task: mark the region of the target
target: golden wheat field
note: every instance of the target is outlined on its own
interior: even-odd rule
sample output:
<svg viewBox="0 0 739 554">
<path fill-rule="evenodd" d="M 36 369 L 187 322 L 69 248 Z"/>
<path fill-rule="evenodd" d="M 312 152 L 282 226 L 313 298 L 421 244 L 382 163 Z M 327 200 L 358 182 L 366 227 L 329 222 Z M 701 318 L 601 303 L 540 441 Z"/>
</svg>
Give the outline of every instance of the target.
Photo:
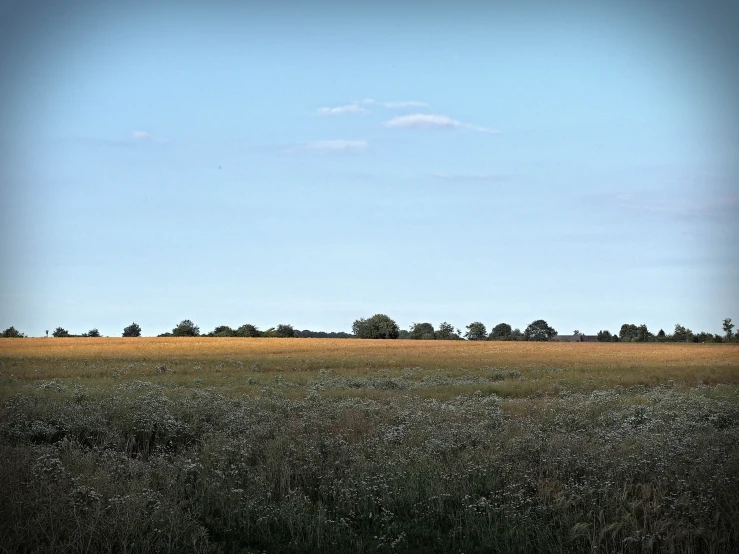
<svg viewBox="0 0 739 554">
<path fill-rule="evenodd" d="M 336 375 L 402 377 L 415 381 L 432 376 L 498 376 L 485 392 L 508 396 L 528 396 L 535 393 L 551 393 L 637 385 L 654 386 L 668 383 L 673 386 L 717 385 L 739 385 L 739 346 L 727 344 L 473 342 L 457 341 L 241 338 L 64 338 L 8 340 L 0 342 L 0 360 L 4 361 L 0 379 L 8 390 L 27 380 L 78 379 L 88 382 L 114 377 L 118 379 L 153 377 L 164 383 L 189 384 L 195 377 L 204 385 L 217 386 L 235 393 L 247 393 L 278 376 L 299 386 L 326 372 Z M 440 396 L 459 393 L 460 389 L 453 387 L 423 387 L 421 394 Z"/>
</svg>

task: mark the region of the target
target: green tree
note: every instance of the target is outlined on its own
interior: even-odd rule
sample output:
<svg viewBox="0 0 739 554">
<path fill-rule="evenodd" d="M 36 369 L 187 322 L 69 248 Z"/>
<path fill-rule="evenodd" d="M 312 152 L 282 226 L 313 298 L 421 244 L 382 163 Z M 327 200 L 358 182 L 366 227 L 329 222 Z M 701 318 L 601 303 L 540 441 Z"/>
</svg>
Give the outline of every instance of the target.
<svg viewBox="0 0 739 554">
<path fill-rule="evenodd" d="M 511 340 L 515 340 L 517 341 L 524 340 L 524 336 L 522 332 L 519 328 L 514 328 L 511 334 Z"/>
<path fill-rule="evenodd" d="M 399 328 L 396 322 L 384 314 L 377 314 L 367 319 L 360 319 L 355 321 L 352 326 L 352 330 L 354 335 L 359 338 L 372 339 L 396 339 L 399 335 Z"/>
<path fill-rule="evenodd" d="M 291 324 L 281 324 L 276 327 L 275 334 L 276 336 L 282 338 L 291 338 L 295 337 L 295 331 Z"/>
<path fill-rule="evenodd" d="M 245 324 L 241 326 L 236 330 L 236 336 L 241 337 L 259 337 L 263 335 L 256 326 L 249 324 Z"/>
<path fill-rule="evenodd" d="M 97 328 L 93 328 L 84 335 L 84 336 L 89 337 L 98 338 L 101 336 L 99 331 Z"/>
<path fill-rule="evenodd" d="M 532 341 L 547 341 L 558 334 L 556 330 L 548 325 L 546 321 L 541 319 L 535 321 L 528 325 L 524 332 L 525 339 Z"/>
<path fill-rule="evenodd" d="M 612 337 L 611 333 L 607 330 L 602 330 L 597 333 L 597 339 L 595 339 L 599 342 L 611 342 L 612 338 Z"/>
<path fill-rule="evenodd" d="M 1 336 L 5 338 L 23 338 L 26 336 L 25 335 L 17 330 L 12 326 L 11 326 L 4 331 Z"/>
<path fill-rule="evenodd" d="M 676 323 L 674 332 L 671 339 L 675 342 L 691 342 L 693 335 L 692 331 L 683 326 Z"/>
<path fill-rule="evenodd" d="M 52 336 L 56 338 L 65 337 L 69 337 L 69 333 L 66 329 L 59 327 L 57 327 L 52 334 Z"/>
<path fill-rule="evenodd" d="M 487 340 L 510 340 L 512 337 L 512 328 L 509 324 L 505 323 L 500 323 L 493 328 Z"/>
<path fill-rule="evenodd" d="M 725 338 L 727 341 L 731 339 L 732 338 L 734 325 L 731 318 L 725 318 L 723 321 L 723 330 L 725 334 Z"/>
<path fill-rule="evenodd" d="M 410 339 L 410 332 L 407 330 L 400 329 L 399 332 L 398 339 Z"/>
<path fill-rule="evenodd" d="M 208 333 L 208 336 L 215 337 L 236 337 L 236 331 L 229 326 L 222 325 L 220 326 L 216 326 L 212 332 Z"/>
<path fill-rule="evenodd" d="M 636 341 L 638 334 L 638 329 L 636 325 L 632 324 L 623 324 L 619 332 L 619 337 L 622 342 L 631 342 Z"/>
<path fill-rule="evenodd" d="M 458 330 L 456 333 L 454 326 L 451 324 L 446 322 L 442 322 L 439 326 L 438 330 L 435 334 L 437 340 L 461 340 Z"/>
<path fill-rule="evenodd" d="M 200 332 L 199 327 L 194 324 L 191 320 L 187 319 L 181 321 L 172 331 L 172 335 L 178 337 L 190 337 L 199 336 Z"/>
<path fill-rule="evenodd" d="M 137 323 L 133 322 L 132 324 L 124 328 L 122 335 L 124 337 L 141 337 L 141 327 Z"/>
<path fill-rule="evenodd" d="M 434 329 L 432 323 L 412 323 L 409 334 L 409 338 L 415 340 L 434 340 L 436 337 Z"/>
<path fill-rule="evenodd" d="M 473 322 L 466 326 L 467 331 L 465 334 L 465 338 L 472 341 L 479 341 L 486 340 L 487 336 L 487 330 L 484 324 L 480 322 Z"/>
</svg>

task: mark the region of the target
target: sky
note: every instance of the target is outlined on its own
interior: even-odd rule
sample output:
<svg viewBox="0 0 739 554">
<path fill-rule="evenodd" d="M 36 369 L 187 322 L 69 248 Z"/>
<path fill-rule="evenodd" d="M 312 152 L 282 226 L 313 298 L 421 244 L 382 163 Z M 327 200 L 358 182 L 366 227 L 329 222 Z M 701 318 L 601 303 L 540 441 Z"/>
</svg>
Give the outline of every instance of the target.
<svg viewBox="0 0 739 554">
<path fill-rule="evenodd" d="M 739 318 L 739 185 L 739 70 L 735 64 L 737 12 L 729 3 L 535 2 L 375 2 L 227 2 L 0 2 L 0 279 L 0 323 L 37 337 L 60 326 L 75 334 L 98 328 L 103 335 L 117 336 L 134 320 L 147 336 L 169 331 L 182 319 L 192 319 L 204 333 L 219 325 L 255 324 L 263 330 L 286 322 L 299 329 L 350 332 L 353 320 L 384 312 L 406 329 L 414 322 L 449 322 L 462 329 L 472 321 L 523 328 L 542 318 L 561 333 L 617 331 L 623 323 L 647 324 L 654 333 L 680 325 L 720 334 L 723 317 Z"/>
</svg>

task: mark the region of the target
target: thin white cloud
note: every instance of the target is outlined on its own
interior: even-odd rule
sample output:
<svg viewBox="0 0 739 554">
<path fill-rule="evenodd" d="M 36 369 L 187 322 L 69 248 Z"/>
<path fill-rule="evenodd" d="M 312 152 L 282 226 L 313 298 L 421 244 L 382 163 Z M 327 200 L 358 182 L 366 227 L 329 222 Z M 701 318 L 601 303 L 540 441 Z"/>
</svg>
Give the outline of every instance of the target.
<svg viewBox="0 0 739 554">
<path fill-rule="evenodd" d="M 323 107 L 318 109 L 317 112 L 321 115 L 337 115 L 349 113 L 364 113 L 366 110 L 355 103 L 342 106 L 334 107 Z"/>
<path fill-rule="evenodd" d="M 143 131 L 134 131 L 132 134 L 132 138 L 136 139 L 137 140 L 149 140 L 153 138 L 151 134 Z"/>
<path fill-rule="evenodd" d="M 365 140 L 326 140 L 309 143 L 298 149 L 311 151 L 323 154 L 338 152 L 356 152 L 364 150 L 368 147 L 368 142 Z"/>
<path fill-rule="evenodd" d="M 417 128 L 421 129 L 434 128 L 444 128 L 448 129 L 463 128 L 474 130 L 479 132 L 496 133 L 498 132 L 495 130 L 464 123 L 444 115 L 424 114 L 415 114 L 411 115 L 401 116 L 392 119 L 386 122 L 385 126 L 391 128 Z"/>
<path fill-rule="evenodd" d="M 416 108 L 429 108 L 430 104 L 418 101 L 394 101 L 384 102 L 366 98 L 366 99 L 355 101 L 345 105 L 333 107 L 323 107 L 318 109 L 317 113 L 321 115 L 337 115 L 351 113 L 364 113 L 368 111 L 363 106 L 378 106 L 390 109 L 398 109 L 415 107 Z"/>
</svg>

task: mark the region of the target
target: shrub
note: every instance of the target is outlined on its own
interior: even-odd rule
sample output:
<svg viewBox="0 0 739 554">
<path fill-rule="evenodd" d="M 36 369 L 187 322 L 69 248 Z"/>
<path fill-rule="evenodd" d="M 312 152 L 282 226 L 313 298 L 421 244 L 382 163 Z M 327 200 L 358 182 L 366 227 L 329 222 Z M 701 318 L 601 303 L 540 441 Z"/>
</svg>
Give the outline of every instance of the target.
<svg viewBox="0 0 739 554">
<path fill-rule="evenodd" d="M 434 330 L 433 325 L 429 323 L 412 323 L 409 334 L 407 338 L 415 340 L 434 340 L 436 337 Z"/>
<path fill-rule="evenodd" d="M 510 325 L 506 323 L 500 323 L 493 328 L 487 340 L 510 340 L 512 333 L 512 329 Z"/>
<path fill-rule="evenodd" d="M 52 334 L 52 336 L 56 338 L 65 337 L 70 337 L 69 332 L 65 329 L 61 327 L 57 327 Z"/>
<path fill-rule="evenodd" d="M 141 337 L 141 327 L 135 322 L 130 325 L 124 328 L 122 335 L 124 337 Z"/>
<path fill-rule="evenodd" d="M 23 338 L 26 336 L 25 335 L 17 330 L 12 326 L 11 326 L 3 332 L 0 336 L 1 336 L 5 338 Z"/>
<path fill-rule="evenodd" d="M 259 337 L 263 335 L 256 326 L 249 324 L 245 324 L 241 326 L 236 330 L 236 336 L 241 337 Z"/>
<path fill-rule="evenodd" d="M 291 338 L 295 337 L 295 331 L 292 325 L 286 324 L 279 324 L 275 330 L 275 336 L 282 338 Z"/>
<path fill-rule="evenodd" d="M 186 319 L 181 321 L 172 331 L 173 336 L 183 337 L 190 336 L 192 337 L 200 335 L 199 327 L 194 324 L 191 320 Z"/>
<path fill-rule="evenodd" d="M 354 335 L 359 338 L 372 339 L 397 339 L 399 335 L 399 328 L 396 322 L 384 314 L 377 314 L 367 319 L 359 319 L 354 322 L 352 328 Z"/>
</svg>

